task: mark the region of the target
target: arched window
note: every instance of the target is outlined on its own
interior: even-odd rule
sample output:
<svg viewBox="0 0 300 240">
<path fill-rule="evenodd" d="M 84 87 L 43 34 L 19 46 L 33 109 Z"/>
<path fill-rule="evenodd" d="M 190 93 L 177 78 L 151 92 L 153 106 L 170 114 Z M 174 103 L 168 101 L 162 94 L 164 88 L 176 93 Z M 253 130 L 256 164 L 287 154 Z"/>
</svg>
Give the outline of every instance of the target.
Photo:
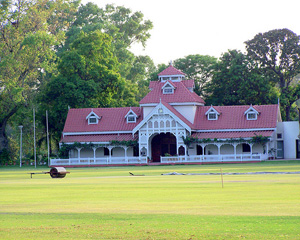
<svg viewBox="0 0 300 240">
<path fill-rule="evenodd" d="M 169 128 L 170 126 L 170 121 L 167 120 L 166 123 L 166 127 Z"/>
<path fill-rule="evenodd" d="M 175 120 L 172 120 L 172 127 L 176 127 L 176 123 Z"/>
</svg>

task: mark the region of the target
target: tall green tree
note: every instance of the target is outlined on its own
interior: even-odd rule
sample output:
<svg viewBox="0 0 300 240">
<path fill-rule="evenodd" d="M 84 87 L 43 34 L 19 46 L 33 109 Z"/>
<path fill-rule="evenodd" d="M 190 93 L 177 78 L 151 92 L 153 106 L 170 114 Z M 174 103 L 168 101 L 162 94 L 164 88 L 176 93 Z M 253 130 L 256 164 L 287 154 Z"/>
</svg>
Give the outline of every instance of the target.
<svg viewBox="0 0 300 240">
<path fill-rule="evenodd" d="M 77 37 L 81 31 L 88 33 L 92 31 L 99 30 L 111 36 L 114 54 L 116 55 L 120 63 L 119 69 L 121 76 L 127 79 L 132 67 L 135 62 L 135 55 L 130 51 L 130 47 L 134 44 L 141 44 L 145 46 L 147 40 L 149 39 L 150 35 L 149 31 L 153 28 L 152 22 L 144 19 L 144 15 L 140 12 L 133 12 L 129 9 L 122 6 L 116 6 L 109 4 L 104 8 L 100 8 L 95 4 L 90 2 L 85 5 L 81 5 L 75 17 L 75 20 L 67 33 L 67 37 L 66 42 L 60 51 L 68 50 L 69 46 Z"/>
<path fill-rule="evenodd" d="M 69 107 L 75 108 L 94 107 L 109 107 L 117 105 L 115 101 L 114 96 L 119 90 L 125 86 L 125 82 L 118 72 L 118 63 L 117 59 L 113 54 L 111 43 L 112 38 L 106 34 L 98 31 L 87 33 L 82 32 L 78 37 L 70 46 L 70 50 L 63 53 L 58 65 L 58 75 L 52 79 L 41 94 L 41 100 L 45 109 L 49 109 L 49 122 L 51 122 L 50 131 L 56 134 L 56 140 L 58 141 L 64 124 Z"/>
<path fill-rule="evenodd" d="M 136 56 L 133 64 L 128 75 L 127 74 L 127 79 L 134 84 L 138 84 L 138 92 L 134 95 L 136 96 L 136 100 L 139 101 L 149 92 L 149 84 L 150 80 L 149 80 L 152 73 L 156 71 L 156 68 L 152 60 L 149 56 Z"/>
<path fill-rule="evenodd" d="M 209 96 L 205 99 L 207 104 L 218 105 L 234 105 L 257 104 L 268 104 L 277 102 L 277 93 L 271 83 L 261 75 L 256 65 L 248 57 L 239 51 L 235 50 L 231 50 L 222 55 L 219 62 L 215 65 L 215 72 L 207 89 Z"/>
<path fill-rule="evenodd" d="M 96 4 L 88 3 L 85 5 L 81 5 L 75 17 L 75 20 L 66 34 L 67 38 L 65 43 L 59 50 L 59 55 L 65 51 L 68 51 L 70 46 L 82 31 L 88 33 L 97 30 L 104 32 L 112 37 L 113 54 L 118 58 L 119 66 L 119 72 L 124 79 L 127 80 L 123 91 L 115 95 L 114 95 L 116 106 L 137 106 L 140 99 L 140 93 L 144 91 L 143 84 L 139 83 L 142 71 L 146 78 L 146 76 L 149 69 L 153 68 L 153 61 L 145 56 L 136 56 L 129 50 L 133 44 L 142 44 L 144 47 L 150 35 L 149 31 L 153 28 L 152 21 L 146 20 L 141 12 L 133 12 L 129 9 L 121 6 L 107 5 L 103 8 L 99 8 Z"/>
<path fill-rule="evenodd" d="M 76 9 L 78 2 L 66 0 L 65 1 L 59 0 L 50 1 L 42 0 L 5 0 L 0 2 L 0 86 L 1 90 L 0 97 L 0 151 L 8 147 L 8 143 L 6 129 L 8 123 L 20 108 L 28 106 L 33 99 L 35 94 L 43 82 L 43 75 L 47 72 L 53 71 L 56 56 L 53 48 L 63 42 L 64 38 L 64 32 L 70 20 L 70 16 Z"/>
<path fill-rule="evenodd" d="M 276 29 L 263 33 L 259 33 L 251 40 L 245 42 L 248 56 L 258 64 L 263 74 L 276 83 L 279 89 L 282 109 L 282 115 L 285 120 L 289 121 L 291 118 L 290 114 L 293 103 L 300 98 L 299 88 L 298 84 L 292 84 L 294 79 L 300 72 L 300 37 L 289 29 Z"/>
<path fill-rule="evenodd" d="M 207 84 L 211 81 L 213 74 L 215 65 L 217 62 L 217 58 L 211 56 L 205 55 L 201 55 L 198 54 L 194 55 L 189 55 L 183 58 L 180 58 L 174 61 L 174 66 L 178 69 L 182 71 L 186 74 L 188 79 L 192 79 L 195 80 L 195 91 L 198 95 L 203 97 L 205 96 L 206 88 Z"/>
</svg>

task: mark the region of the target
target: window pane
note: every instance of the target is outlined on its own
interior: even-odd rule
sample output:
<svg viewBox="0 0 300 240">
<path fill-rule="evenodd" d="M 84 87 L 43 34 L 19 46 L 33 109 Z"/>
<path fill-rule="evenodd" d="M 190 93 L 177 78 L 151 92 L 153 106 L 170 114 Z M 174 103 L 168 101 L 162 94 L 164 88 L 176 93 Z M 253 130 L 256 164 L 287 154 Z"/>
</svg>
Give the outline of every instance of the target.
<svg viewBox="0 0 300 240">
<path fill-rule="evenodd" d="M 135 117 L 133 116 L 128 116 L 128 122 L 135 122 Z"/>
<path fill-rule="evenodd" d="M 248 113 L 248 119 L 256 119 L 256 114 L 254 113 Z"/>
<path fill-rule="evenodd" d="M 164 88 L 163 92 L 168 94 L 169 93 L 173 93 L 173 89 L 171 88 Z"/>
<path fill-rule="evenodd" d="M 209 113 L 208 116 L 209 120 L 213 120 L 217 119 L 217 117 L 216 113 Z"/>
<path fill-rule="evenodd" d="M 96 123 L 96 118 L 95 117 L 91 117 L 90 119 L 89 117 L 89 123 Z"/>
</svg>

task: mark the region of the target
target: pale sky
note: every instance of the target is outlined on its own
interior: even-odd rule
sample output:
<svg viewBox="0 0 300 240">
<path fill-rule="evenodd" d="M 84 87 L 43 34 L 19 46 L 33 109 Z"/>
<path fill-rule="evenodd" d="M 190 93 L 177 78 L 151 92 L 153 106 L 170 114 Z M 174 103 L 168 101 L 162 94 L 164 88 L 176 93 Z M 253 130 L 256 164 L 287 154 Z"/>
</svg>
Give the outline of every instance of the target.
<svg viewBox="0 0 300 240">
<path fill-rule="evenodd" d="M 168 64 L 170 60 L 175 60 L 191 54 L 209 55 L 219 58 L 222 53 L 226 52 L 230 49 L 238 49 L 245 53 L 244 42 L 253 38 L 256 34 L 265 32 L 275 29 L 287 28 L 300 36 L 300 0 L 177 0 L 86 0 L 82 0 L 82 3 L 92 2 L 96 3 L 99 7 L 103 7 L 107 4 L 112 4 L 129 8 L 133 11 L 141 11 L 145 17 L 153 22 L 154 27 L 150 32 L 151 36 L 144 51 L 141 46 L 134 46 L 131 50 L 137 55 L 147 55 L 151 57 L 155 64 L 163 63 Z"/>
</svg>

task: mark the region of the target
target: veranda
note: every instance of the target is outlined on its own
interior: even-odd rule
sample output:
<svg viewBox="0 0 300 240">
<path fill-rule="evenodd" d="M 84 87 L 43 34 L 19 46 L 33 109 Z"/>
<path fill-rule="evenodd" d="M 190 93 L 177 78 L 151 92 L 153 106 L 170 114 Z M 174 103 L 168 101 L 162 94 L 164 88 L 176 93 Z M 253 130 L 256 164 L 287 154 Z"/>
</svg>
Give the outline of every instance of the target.
<svg viewBox="0 0 300 240">
<path fill-rule="evenodd" d="M 169 154 L 165 154 L 165 156 L 160 156 L 160 161 L 154 164 L 199 163 L 237 162 L 258 161 L 267 160 L 270 154 L 268 154 L 270 147 L 270 142 L 265 144 L 257 143 L 250 143 L 246 142 L 234 143 L 225 142 L 223 143 L 218 142 L 214 143 L 194 143 L 185 148 L 183 155 L 176 155 L 172 156 Z M 115 146 L 110 145 L 106 146 L 87 148 L 82 148 L 78 147 L 69 151 L 69 157 L 66 159 L 50 159 L 50 166 L 83 166 L 120 165 L 142 165 L 153 164 L 150 156 L 144 153 L 139 153 L 134 147 L 122 146 Z"/>
</svg>

